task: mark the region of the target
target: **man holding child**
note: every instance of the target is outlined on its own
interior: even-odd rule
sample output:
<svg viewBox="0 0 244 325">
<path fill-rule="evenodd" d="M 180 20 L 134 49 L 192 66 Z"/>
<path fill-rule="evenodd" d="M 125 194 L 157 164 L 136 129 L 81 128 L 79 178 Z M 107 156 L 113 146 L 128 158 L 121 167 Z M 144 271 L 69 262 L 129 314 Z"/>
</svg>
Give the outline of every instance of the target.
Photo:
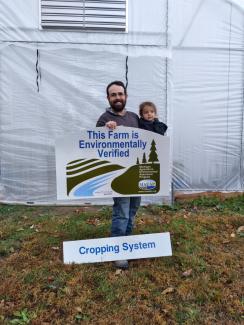
<svg viewBox="0 0 244 325">
<path fill-rule="evenodd" d="M 118 126 L 122 126 L 138 128 L 139 127 L 143 128 L 144 124 L 146 124 L 146 129 L 159 133 L 158 130 L 160 128 L 155 129 L 153 125 L 159 123 L 163 124 L 160 129 L 164 133 L 168 127 L 156 118 L 156 108 L 154 104 L 150 102 L 147 102 L 144 108 L 140 110 L 140 121 L 137 114 L 126 110 L 127 92 L 125 85 L 120 81 L 112 81 L 107 87 L 107 98 L 110 106 L 99 118 L 96 125 L 97 127 L 101 127 L 105 126 L 112 129 L 116 128 Z M 135 216 L 140 205 L 141 197 L 113 197 L 114 202 L 112 216 L 111 237 L 131 235 L 133 227 Z M 126 269 L 128 268 L 128 260 L 121 260 L 119 261 L 115 261 L 115 265 L 117 268 Z M 144 117 L 143 110 L 146 112 Z"/>
</svg>

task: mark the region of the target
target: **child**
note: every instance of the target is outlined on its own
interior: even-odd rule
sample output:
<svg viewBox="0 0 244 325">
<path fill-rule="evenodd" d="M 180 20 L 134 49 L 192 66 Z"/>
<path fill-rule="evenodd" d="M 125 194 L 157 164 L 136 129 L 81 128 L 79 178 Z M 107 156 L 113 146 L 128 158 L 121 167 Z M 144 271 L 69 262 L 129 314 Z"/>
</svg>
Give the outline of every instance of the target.
<svg viewBox="0 0 244 325">
<path fill-rule="evenodd" d="M 167 129 L 167 125 L 162 122 L 159 121 L 157 117 L 157 109 L 155 105 L 151 102 L 144 102 L 140 104 L 139 109 L 139 113 L 140 117 L 139 122 L 139 128 L 143 129 L 164 135 Z"/>
</svg>

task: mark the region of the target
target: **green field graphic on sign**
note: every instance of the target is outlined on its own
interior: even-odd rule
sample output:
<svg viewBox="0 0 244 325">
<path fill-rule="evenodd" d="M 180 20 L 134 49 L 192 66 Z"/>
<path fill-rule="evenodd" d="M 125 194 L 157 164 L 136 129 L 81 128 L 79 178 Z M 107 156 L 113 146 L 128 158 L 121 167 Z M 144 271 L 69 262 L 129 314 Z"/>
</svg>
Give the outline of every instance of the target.
<svg viewBox="0 0 244 325">
<path fill-rule="evenodd" d="M 145 195 L 159 192 L 160 188 L 160 164 L 156 163 L 152 164 L 153 163 L 147 163 L 135 165 L 131 167 L 124 173 L 113 180 L 111 186 L 114 191 L 118 193 L 126 195 L 141 194 Z"/>
<path fill-rule="evenodd" d="M 89 179 L 115 171 L 118 170 L 126 168 L 122 166 L 117 164 L 114 164 L 108 161 L 102 161 L 98 159 L 79 159 L 81 160 L 76 160 L 68 163 L 66 167 L 67 185 L 67 195 L 69 195 L 70 191 L 77 185 Z"/>
</svg>

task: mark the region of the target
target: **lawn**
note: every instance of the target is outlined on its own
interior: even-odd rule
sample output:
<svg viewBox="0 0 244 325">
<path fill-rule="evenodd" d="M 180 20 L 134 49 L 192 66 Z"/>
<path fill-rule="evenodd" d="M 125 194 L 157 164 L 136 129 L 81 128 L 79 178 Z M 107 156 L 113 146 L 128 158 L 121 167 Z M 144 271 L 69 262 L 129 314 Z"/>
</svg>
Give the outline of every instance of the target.
<svg viewBox="0 0 244 325">
<path fill-rule="evenodd" d="M 188 202 L 176 204 L 172 207 L 162 206 L 153 206 L 141 207 L 136 220 L 135 234 L 166 232 L 171 232 L 173 256 L 131 261 L 129 271 L 116 271 L 111 262 L 79 265 L 64 265 L 62 261 L 62 241 L 106 237 L 110 235 L 111 207 L 39 207 L 0 205 L 0 324 L 66 325 L 71 324 L 129 324 L 241 324 L 244 320 L 242 312 L 243 304 L 243 282 L 241 276 L 243 269 L 243 237 L 244 195 L 224 200 L 202 198 Z"/>
</svg>

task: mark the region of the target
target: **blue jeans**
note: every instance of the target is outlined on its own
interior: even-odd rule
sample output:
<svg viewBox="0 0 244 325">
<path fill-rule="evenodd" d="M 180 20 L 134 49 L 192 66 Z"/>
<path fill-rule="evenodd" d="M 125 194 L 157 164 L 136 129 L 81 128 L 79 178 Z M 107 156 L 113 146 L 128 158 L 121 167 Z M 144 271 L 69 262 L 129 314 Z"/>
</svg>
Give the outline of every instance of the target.
<svg viewBox="0 0 244 325">
<path fill-rule="evenodd" d="M 140 205 L 141 199 L 141 197 L 116 197 L 112 199 L 114 200 L 114 201 L 112 217 L 112 222 L 111 235 L 112 237 L 129 235 L 132 233 L 135 216 Z"/>
</svg>

